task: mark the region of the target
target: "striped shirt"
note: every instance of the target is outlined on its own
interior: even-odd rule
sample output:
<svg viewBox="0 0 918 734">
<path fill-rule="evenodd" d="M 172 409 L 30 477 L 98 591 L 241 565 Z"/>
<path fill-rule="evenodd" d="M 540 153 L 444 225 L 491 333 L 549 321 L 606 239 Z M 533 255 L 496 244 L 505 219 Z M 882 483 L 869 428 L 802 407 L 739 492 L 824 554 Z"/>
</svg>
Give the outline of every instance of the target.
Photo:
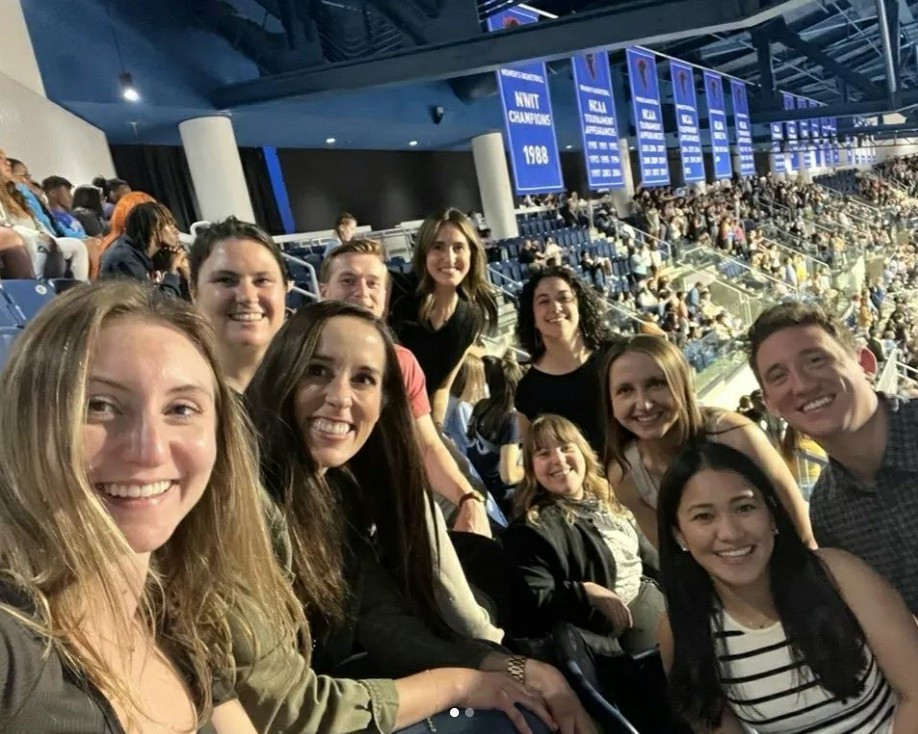
<svg viewBox="0 0 918 734">
<path fill-rule="evenodd" d="M 841 701 L 819 685 L 810 669 L 801 661 L 794 660 L 781 622 L 764 629 L 750 629 L 742 626 L 723 611 L 723 630 L 714 632 L 720 643 L 718 653 L 719 670 L 724 691 L 731 708 L 738 718 L 759 734 L 889 734 L 898 699 L 878 668 L 872 653 L 867 649 L 867 666 L 863 675 L 864 689 L 859 696 Z"/>
</svg>

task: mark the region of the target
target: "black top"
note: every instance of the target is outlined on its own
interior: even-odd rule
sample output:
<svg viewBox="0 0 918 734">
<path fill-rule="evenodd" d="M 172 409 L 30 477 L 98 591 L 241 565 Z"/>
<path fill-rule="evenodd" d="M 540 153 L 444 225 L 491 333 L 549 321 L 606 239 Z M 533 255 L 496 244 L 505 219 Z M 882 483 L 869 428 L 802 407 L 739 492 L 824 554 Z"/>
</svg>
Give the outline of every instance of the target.
<svg viewBox="0 0 918 734">
<path fill-rule="evenodd" d="M 389 323 L 401 344 L 412 352 L 417 359 L 426 377 L 428 396 L 443 386 L 448 376 L 461 361 L 467 349 L 474 343 L 482 327 L 482 320 L 474 307 L 461 297 L 452 316 L 437 330 L 419 320 L 420 301 L 416 293 L 418 278 L 412 274 L 407 275 L 391 273 L 393 286 L 390 308 Z"/>
<path fill-rule="evenodd" d="M 108 233 L 108 228 L 101 216 L 90 209 L 80 207 L 75 209 L 70 213 L 81 223 L 88 237 L 97 237 L 102 236 Z"/>
<path fill-rule="evenodd" d="M 603 442 L 601 415 L 601 394 L 600 385 L 601 351 L 597 349 L 583 365 L 571 372 L 560 375 L 547 374 L 533 365 L 517 385 L 515 408 L 531 422 L 543 414 L 556 414 L 566 418 L 578 426 L 594 451 L 601 454 Z"/>
<path fill-rule="evenodd" d="M 123 278 L 137 280 L 151 283 L 155 272 L 155 268 L 151 258 L 147 253 L 137 247 L 126 235 L 121 235 L 105 252 L 101 260 L 99 278 L 103 279 L 114 278 Z M 159 284 L 159 290 L 181 298 L 181 280 L 179 275 L 174 273 L 164 273 Z"/>
<path fill-rule="evenodd" d="M 56 652 L 45 657 L 45 641 L 4 609 L 0 608 L 0 678 L 3 682 L 3 694 L 0 698 L 0 730 L 7 732 L 34 732 L 44 734 L 126 734 L 109 702 L 96 687 L 83 676 L 66 665 Z M 28 614 L 29 605 L 9 587 L 0 586 L 0 602 Z M 214 705 L 224 702 L 233 696 L 224 688 L 214 686 Z M 217 734 L 210 723 L 197 730 L 203 734 Z"/>
</svg>

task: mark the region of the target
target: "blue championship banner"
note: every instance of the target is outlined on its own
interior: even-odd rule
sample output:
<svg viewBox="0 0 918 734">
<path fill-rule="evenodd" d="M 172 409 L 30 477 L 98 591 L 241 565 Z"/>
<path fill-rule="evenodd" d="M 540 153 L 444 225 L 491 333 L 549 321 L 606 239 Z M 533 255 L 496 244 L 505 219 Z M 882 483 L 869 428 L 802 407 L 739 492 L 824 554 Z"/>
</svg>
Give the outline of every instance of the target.
<svg viewBox="0 0 918 734">
<path fill-rule="evenodd" d="M 785 122 L 786 136 L 790 153 L 790 170 L 796 172 L 799 168 L 799 159 L 797 133 L 797 121 L 789 121 Z M 782 93 L 783 107 L 786 110 L 792 110 L 796 108 L 794 96 L 788 93 Z"/>
<path fill-rule="evenodd" d="M 722 80 L 721 75 L 711 71 L 705 70 L 703 74 L 705 94 L 707 104 L 709 123 L 709 129 L 712 147 L 714 175 L 715 179 L 731 178 L 732 174 L 732 164 L 730 150 Z"/>
<path fill-rule="evenodd" d="M 741 176 L 755 175 L 755 164 L 746 85 L 742 80 L 730 79 L 731 96 L 733 101 L 735 136 Z"/>
<path fill-rule="evenodd" d="M 703 152 L 698 115 L 693 67 L 671 59 L 670 68 L 677 125 L 677 130 L 684 182 L 704 181 L 706 177 L 704 167 Z"/>
<path fill-rule="evenodd" d="M 772 145 L 771 146 L 771 152 L 773 159 L 773 170 L 775 174 L 785 174 L 787 159 L 782 149 L 782 145 L 784 138 L 783 123 L 779 122 L 775 122 L 770 124 Z"/>
<path fill-rule="evenodd" d="M 606 51 L 575 56 L 572 60 L 583 144 L 583 151 L 586 164 L 588 185 L 591 190 L 598 190 L 624 187 L 625 183 L 620 154 L 618 126 L 616 117 L 608 56 Z"/>
<path fill-rule="evenodd" d="M 811 170 L 814 166 L 812 152 L 812 146 L 810 138 L 810 128 L 808 119 L 801 119 L 799 122 L 799 134 L 801 149 L 801 163 L 804 170 Z M 809 107 L 808 100 L 800 97 L 796 98 L 796 105 L 797 109 L 806 109 Z"/>
<path fill-rule="evenodd" d="M 824 155 L 823 134 L 821 126 L 822 118 L 811 118 L 810 125 L 813 153 L 813 158 L 814 166 L 818 168 L 825 166 Z M 814 100 L 809 100 L 809 108 L 816 108 L 822 105 Z"/>
<path fill-rule="evenodd" d="M 627 48 L 626 55 L 634 118 L 637 135 L 641 184 L 645 186 L 667 186 L 670 182 L 664 127 L 659 92 L 655 55 L 642 49 Z"/>
<path fill-rule="evenodd" d="M 540 62 L 524 63 L 498 69 L 497 77 L 504 115 L 508 149 L 511 157 L 515 189 L 518 194 L 555 192 L 564 190 L 545 65 Z M 491 31 L 507 29 L 537 21 L 538 15 L 522 8 L 512 8 L 489 17 L 487 28 Z"/>
</svg>

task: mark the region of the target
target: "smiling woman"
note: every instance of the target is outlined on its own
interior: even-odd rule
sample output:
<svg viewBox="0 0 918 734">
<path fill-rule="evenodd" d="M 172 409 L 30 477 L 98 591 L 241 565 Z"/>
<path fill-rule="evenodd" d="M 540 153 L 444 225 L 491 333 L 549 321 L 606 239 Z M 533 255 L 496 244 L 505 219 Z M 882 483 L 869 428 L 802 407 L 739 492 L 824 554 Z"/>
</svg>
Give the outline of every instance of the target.
<svg viewBox="0 0 918 734">
<path fill-rule="evenodd" d="M 675 707 L 699 730 L 741 734 L 743 723 L 764 734 L 792 731 L 849 732 L 856 734 L 905 730 L 916 720 L 914 669 L 918 662 L 918 629 L 897 591 L 861 561 L 839 549 L 812 551 L 803 544 L 771 481 L 747 455 L 723 444 L 701 441 L 677 457 L 664 477 L 659 494 L 660 558 L 668 615 L 660 627 L 660 645 Z"/>
<path fill-rule="evenodd" d="M 150 286 L 119 282 L 72 289 L 44 308 L 20 336 L 3 374 L 4 399 L 0 405 L 0 430 L 7 437 L 0 461 L 0 677 L 7 685 L 0 707 L 0 727 L 5 731 L 140 731 L 168 729 L 234 733 L 255 731 L 225 686 L 234 669 L 226 615 L 235 603 L 247 605 L 276 637 L 294 645 L 303 616 L 272 556 L 263 522 L 251 439 L 232 394 L 224 387 L 208 327 L 187 303 L 160 295 Z"/>
</svg>

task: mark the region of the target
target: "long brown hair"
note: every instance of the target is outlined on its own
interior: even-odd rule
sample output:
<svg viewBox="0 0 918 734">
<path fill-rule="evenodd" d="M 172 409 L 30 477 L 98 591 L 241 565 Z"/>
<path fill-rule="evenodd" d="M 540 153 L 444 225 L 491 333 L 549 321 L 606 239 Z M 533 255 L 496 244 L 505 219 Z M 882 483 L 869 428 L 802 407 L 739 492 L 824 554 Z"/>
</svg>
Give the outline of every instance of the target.
<svg viewBox="0 0 918 734">
<path fill-rule="evenodd" d="M 704 431 L 704 415 L 695 395 L 692 372 L 681 351 L 662 336 L 640 334 L 613 344 L 606 353 L 601 374 L 601 395 L 604 429 L 603 465 L 607 468 L 615 461 L 626 473 L 630 468 L 624 452 L 627 446 L 636 436 L 619 423 L 613 413 L 610 375 L 616 361 L 625 354 L 635 352 L 646 354 L 654 360 L 662 371 L 675 405 L 678 418 L 672 430 L 678 432 L 679 444 L 683 445 L 700 436 Z"/>
<path fill-rule="evenodd" d="M 486 330 L 491 331 L 496 328 L 498 320 L 497 303 L 487 276 L 487 257 L 475 227 L 464 213 L 453 207 L 430 214 L 423 222 L 418 230 L 412 268 L 419 278 L 417 294 L 420 298 L 419 318 L 424 323 L 429 323 L 433 304 L 434 282 L 427 269 L 427 256 L 435 242 L 442 226 L 448 224 L 457 228 L 466 239 L 470 252 L 470 264 L 469 271 L 458 287 L 459 296 L 472 305 L 484 322 Z"/>
<path fill-rule="evenodd" d="M 543 488 L 535 476 L 534 457 L 537 450 L 551 442 L 562 444 L 574 444 L 584 457 L 586 468 L 583 487 L 584 493 L 596 498 L 609 510 L 619 513 L 626 512 L 612 492 L 594 452 L 576 425 L 562 416 L 551 414 L 542 414 L 532 424 L 523 443 L 523 455 L 524 477 L 517 489 L 514 498 L 514 516 L 525 515 L 530 522 L 537 523 L 541 508 L 556 502 L 558 498 Z M 564 513 L 569 522 L 573 522 L 573 513 L 566 507 Z"/>
<path fill-rule="evenodd" d="M 357 493 L 356 502 L 366 519 L 376 526 L 382 563 L 392 574 L 402 594 L 414 604 L 415 611 L 434 629 L 445 633 L 448 629 L 439 614 L 434 596 L 434 571 L 425 512 L 432 509 L 422 457 L 393 342 L 386 326 L 363 308 L 337 301 L 325 301 L 302 308 L 278 331 L 245 394 L 262 447 L 262 474 L 266 489 L 287 514 L 294 548 L 295 587 L 311 616 L 334 622 L 343 619 L 347 587 L 342 572 L 345 537 L 344 503 L 339 495 L 342 485 Z M 306 445 L 293 411 L 296 394 L 307 373 L 325 325 L 335 317 L 355 318 L 374 326 L 385 344 L 386 366 L 382 382 L 383 406 L 377 423 L 361 450 L 340 469 L 331 469 L 323 476 Z"/>
<path fill-rule="evenodd" d="M 0 408 L 0 432 L 4 437 L 0 458 L 0 575 L 35 608 L 29 617 L 10 607 L 0 607 L 27 625 L 71 667 L 87 677 L 106 696 L 134 709 L 139 697 L 114 669 L 109 653 L 86 633 L 85 620 L 91 615 L 121 620 L 119 592 L 131 577 L 126 565 L 134 555 L 88 477 L 83 435 L 91 360 L 104 328 L 116 320 L 133 319 L 169 326 L 190 341 L 214 371 L 217 457 L 205 492 L 163 546 L 152 553 L 149 575 L 138 605 L 138 621 L 153 639 L 164 640 L 186 672 L 200 722 L 210 717 L 215 671 L 231 672 L 234 666 L 228 615 L 242 606 L 274 629 L 280 644 L 294 645 L 304 622 L 301 608 L 275 560 L 264 521 L 251 429 L 221 374 L 210 326 L 187 302 L 163 296 L 148 286 L 119 280 L 72 289 L 47 305 L 23 331 L 0 378 L 5 390 Z M 111 634 L 117 642 L 131 639 L 130 622 L 115 622 Z"/>
</svg>

